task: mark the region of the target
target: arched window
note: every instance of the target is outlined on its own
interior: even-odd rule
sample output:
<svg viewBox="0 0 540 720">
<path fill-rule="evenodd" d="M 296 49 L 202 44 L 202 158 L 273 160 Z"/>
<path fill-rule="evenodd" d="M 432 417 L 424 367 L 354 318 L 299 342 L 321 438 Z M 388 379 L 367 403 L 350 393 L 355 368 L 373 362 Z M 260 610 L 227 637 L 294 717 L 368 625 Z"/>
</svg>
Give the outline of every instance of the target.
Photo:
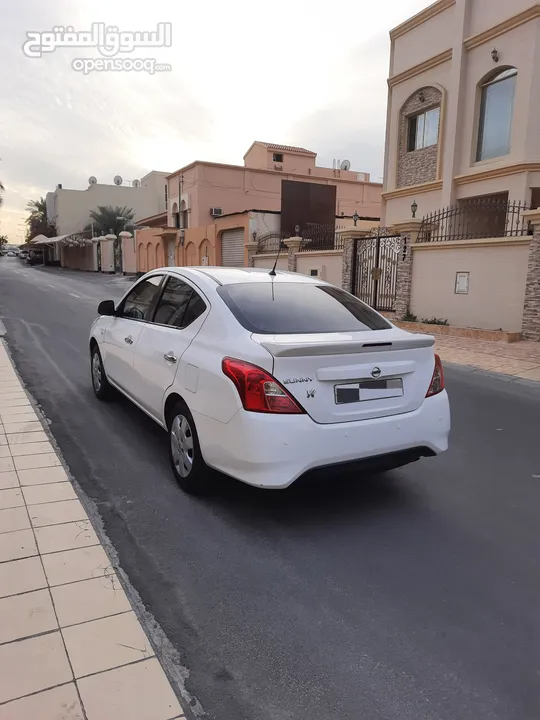
<svg viewBox="0 0 540 720">
<path fill-rule="evenodd" d="M 516 68 L 507 68 L 496 73 L 481 85 L 481 99 L 477 151 L 476 156 L 477 161 L 485 160 L 500 157 L 508 154 L 510 150 L 511 131 L 517 72 Z"/>
</svg>

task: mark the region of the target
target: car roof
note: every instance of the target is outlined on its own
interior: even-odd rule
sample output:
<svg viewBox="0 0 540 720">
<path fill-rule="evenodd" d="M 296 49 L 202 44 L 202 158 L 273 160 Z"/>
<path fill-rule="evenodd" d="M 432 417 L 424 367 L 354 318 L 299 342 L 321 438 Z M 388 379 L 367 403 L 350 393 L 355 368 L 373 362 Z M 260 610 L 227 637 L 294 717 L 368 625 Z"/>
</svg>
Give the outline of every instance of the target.
<svg viewBox="0 0 540 720">
<path fill-rule="evenodd" d="M 270 276 L 270 268 L 255 268 L 243 267 L 233 268 L 217 266 L 215 267 L 203 266 L 199 267 L 189 266 L 173 266 L 165 268 L 160 268 L 160 271 L 177 272 L 193 279 L 203 276 L 211 279 L 220 285 L 225 285 L 243 283 L 278 282 L 317 284 L 322 284 L 321 278 L 315 278 L 297 273 L 277 270 L 275 276 Z"/>
</svg>

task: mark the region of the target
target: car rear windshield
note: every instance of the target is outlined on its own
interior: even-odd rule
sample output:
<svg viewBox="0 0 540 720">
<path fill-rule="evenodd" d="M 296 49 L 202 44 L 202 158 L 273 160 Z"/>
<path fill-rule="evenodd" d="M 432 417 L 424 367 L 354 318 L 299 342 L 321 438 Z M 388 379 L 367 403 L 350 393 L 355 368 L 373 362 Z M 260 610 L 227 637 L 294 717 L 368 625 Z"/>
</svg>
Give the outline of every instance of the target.
<svg viewBox="0 0 540 720">
<path fill-rule="evenodd" d="M 335 286 L 303 283 L 267 282 L 233 284 L 219 287 L 218 292 L 240 324 L 250 332 L 264 334 L 302 334 L 346 332 L 390 329 L 391 325 L 364 303 Z"/>
</svg>

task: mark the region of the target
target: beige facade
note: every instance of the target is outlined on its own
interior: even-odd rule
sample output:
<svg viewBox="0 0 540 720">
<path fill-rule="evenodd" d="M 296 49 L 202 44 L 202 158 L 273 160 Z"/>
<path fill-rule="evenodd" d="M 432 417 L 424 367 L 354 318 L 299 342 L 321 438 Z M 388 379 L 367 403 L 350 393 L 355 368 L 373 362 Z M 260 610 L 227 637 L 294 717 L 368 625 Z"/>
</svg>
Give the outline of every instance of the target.
<svg viewBox="0 0 540 720">
<path fill-rule="evenodd" d="M 511 4 L 504 0 L 440 0 L 392 31 L 385 158 L 382 220 L 387 226 L 411 215 L 411 204 L 416 201 L 419 217 L 470 198 L 506 193 L 508 200 L 537 205 L 540 199 L 540 98 L 535 82 L 540 70 L 540 4 L 525 0 L 516 0 Z"/>
<path fill-rule="evenodd" d="M 55 191 L 47 193 L 46 200 L 48 217 L 55 222 L 58 236 L 81 232 L 89 222 L 91 211 L 96 210 L 98 206 L 127 206 L 135 211 L 135 221 L 165 211 L 165 186 L 168 173 L 164 172 L 152 171 L 142 178 L 139 187 L 124 185 L 118 186 L 98 183 L 90 184 L 86 190 L 70 190 L 58 186 Z"/>
<path fill-rule="evenodd" d="M 421 243 L 413 245 L 413 259 L 410 310 L 419 320 L 436 318 L 447 320 L 450 325 L 520 333 L 522 328 L 528 263 L 531 239 L 527 237 L 484 240 L 475 242 Z M 463 292 L 459 292 L 458 276 L 465 273 Z"/>
</svg>

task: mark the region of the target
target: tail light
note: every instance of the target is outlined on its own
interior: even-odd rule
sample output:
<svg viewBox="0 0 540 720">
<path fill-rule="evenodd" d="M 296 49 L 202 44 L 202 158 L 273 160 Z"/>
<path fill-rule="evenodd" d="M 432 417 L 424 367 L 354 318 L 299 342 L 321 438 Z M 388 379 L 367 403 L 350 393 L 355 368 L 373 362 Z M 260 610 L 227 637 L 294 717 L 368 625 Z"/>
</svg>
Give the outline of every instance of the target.
<svg viewBox="0 0 540 720">
<path fill-rule="evenodd" d="M 247 362 L 230 358 L 224 358 L 222 362 L 223 373 L 232 380 L 238 391 L 243 406 L 246 411 L 262 413 L 297 414 L 301 414 L 305 412 L 285 389 L 268 373 L 264 370 Z"/>
<path fill-rule="evenodd" d="M 442 363 L 440 357 L 435 353 L 435 366 L 432 378 L 426 397 L 430 397 L 438 394 L 444 390 L 444 376 Z"/>
</svg>

